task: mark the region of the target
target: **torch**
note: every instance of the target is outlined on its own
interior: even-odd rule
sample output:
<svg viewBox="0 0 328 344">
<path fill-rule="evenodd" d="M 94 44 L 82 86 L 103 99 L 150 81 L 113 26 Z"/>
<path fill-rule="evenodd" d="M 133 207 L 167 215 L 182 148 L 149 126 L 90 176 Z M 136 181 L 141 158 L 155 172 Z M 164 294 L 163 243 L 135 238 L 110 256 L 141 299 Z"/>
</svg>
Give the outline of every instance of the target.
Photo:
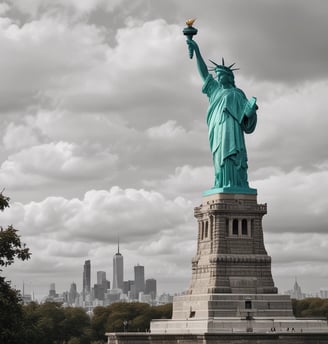
<svg viewBox="0 0 328 344">
<path fill-rule="evenodd" d="M 183 30 L 183 34 L 187 37 L 188 40 L 192 40 L 193 36 L 197 34 L 198 30 L 192 26 L 196 19 L 190 19 L 186 21 L 187 27 L 186 26 Z M 191 47 L 189 47 L 189 54 L 191 60 L 193 56 L 193 51 Z"/>
</svg>

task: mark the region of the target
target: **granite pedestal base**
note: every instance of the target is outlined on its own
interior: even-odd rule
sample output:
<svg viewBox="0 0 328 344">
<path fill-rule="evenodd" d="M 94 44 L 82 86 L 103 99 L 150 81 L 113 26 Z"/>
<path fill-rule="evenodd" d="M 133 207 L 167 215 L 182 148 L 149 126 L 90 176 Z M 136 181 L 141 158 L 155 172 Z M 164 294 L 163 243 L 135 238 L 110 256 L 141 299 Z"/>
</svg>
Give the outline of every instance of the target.
<svg viewBox="0 0 328 344">
<path fill-rule="evenodd" d="M 157 320 L 152 322 L 151 334 L 161 334 L 165 333 L 170 334 L 202 334 L 207 333 L 211 334 L 228 333 L 252 333 L 256 334 L 263 333 L 324 333 L 328 336 L 327 320 L 305 319 L 296 319 L 292 317 L 288 318 L 243 318 L 233 318 L 226 317 L 222 318 L 198 319 L 174 320 Z"/>
<path fill-rule="evenodd" d="M 187 295 L 179 296 L 174 297 L 172 320 L 201 319 L 207 319 L 225 317 L 258 317 L 273 318 L 277 317 L 282 318 L 288 318 L 293 317 L 292 307 L 291 303 L 290 296 L 286 295 L 272 294 L 191 294 Z"/>
<path fill-rule="evenodd" d="M 328 335 L 328 326 L 326 320 L 309 319 L 297 319 L 293 316 L 290 298 L 288 295 L 267 294 L 200 294 L 196 295 L 187 295 L 175 297 L 173 304 L 173 314 L 172 319 L 164 320 L 152 320 L 150 330 L 152 334 L 177 334 L 230 333 L 243 333 L 250 332 L 257 333 L 280 332 L 292 332 L 296 333 L 315 332 L 326 332 Z"/>
<path fill-rule="evenodd" d="M 328 334 L 320 333 L 295 333 L 283 332 L 279 333 L 275 333 L 231 333 L 211 334 L 207 333 L 201 334 L 163 334 L 141 333 L 107 333 L 108 339 L 108 344 L 328 344 Z"/>
</svg>

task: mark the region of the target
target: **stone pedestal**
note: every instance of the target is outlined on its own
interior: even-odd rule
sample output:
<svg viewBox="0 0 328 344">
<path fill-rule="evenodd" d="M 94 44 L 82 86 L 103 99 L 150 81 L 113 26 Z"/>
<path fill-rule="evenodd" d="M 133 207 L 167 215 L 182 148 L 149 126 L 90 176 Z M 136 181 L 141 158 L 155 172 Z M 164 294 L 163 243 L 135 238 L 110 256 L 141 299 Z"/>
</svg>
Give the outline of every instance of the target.
<svg viewBox="0 0 328 344">
<path fill-rule="evenodd" d="M 198 223 L 198 237 L 197 252 L 192 261 L 192 280 L 188 294 L 219 294 L 223 293 L 236 294 L 277 294 L 277 289 L 274 285 L 271 273 L 271 259 L 266 252 L 263 240 L 262 219 L 267 210 L 266 204 L 257 204 L 257 195 L 231 194 L 215 194 L 203 197 L 202 205 L 195 208 L 194 213 Z"/>
<path fill-rule="evenodd" d="M 188 333 L 193 334 L 235 332 L 263 332 L 278 331 L 285 332 L 290 329 L 297 332 L 310 331 L 328 332 L 327 322 L 317 320 L 296 320 L 293 315 L 290 297 L 286 295 L 278 295 L 271 273 L 271 258 L 266 252 L 263 239 L 262 218 L 267 212 L 267 204 L 257 204 L 257 194 L 208 193 L 203 198 L 202 204 L 194 209 L 194 214 L 198 224 L 198 234 L 197 251 L 192 260 L 192 278 L 190 287 L 186 295 L 175 297 L 173 303 L 173 314 L 171 320 L 152 320 L 151 325 L 151 334 L 172 333 Z"/>
<path fill-rule="evenodd" d="M 188 295 L 175 297 L 173 304 L 173 314 L 172 319 L 175 320 L 216 318 L 233 317 L 239 318 L 254 317 L 262 317 L 272 318 L 276 317 L 287 318 L 293 317 L 290 297 L 288 295 L 248 294 L 199 294 L 197 295 Z"/>
</svg>

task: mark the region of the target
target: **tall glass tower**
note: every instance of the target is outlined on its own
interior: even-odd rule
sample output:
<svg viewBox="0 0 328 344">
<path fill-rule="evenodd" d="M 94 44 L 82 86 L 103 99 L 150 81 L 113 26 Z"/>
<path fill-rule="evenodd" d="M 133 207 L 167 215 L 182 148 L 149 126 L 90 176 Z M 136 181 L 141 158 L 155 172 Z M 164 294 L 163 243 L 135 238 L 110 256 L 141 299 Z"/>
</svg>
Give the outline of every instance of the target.
<svg viewBox="0 0 328 344">
<path fill-rule="evenodd" d="M 121 253 L 119 251 L 119 241 L 118 243 L 118 252 L 114 255 L 113 260 L 113 289 L 122 289 L 123 291 L 123 281 L 124 277 L 123 266 L 123 257 Z"/>
<path fill-rule="evenodd" d="M 86 260 L 84 264 L 83 275 L 83 297 L 84 299 L 86 294 L 90 294 L 91 288 L 91 264 L 90 260 Z"/>
</svg>

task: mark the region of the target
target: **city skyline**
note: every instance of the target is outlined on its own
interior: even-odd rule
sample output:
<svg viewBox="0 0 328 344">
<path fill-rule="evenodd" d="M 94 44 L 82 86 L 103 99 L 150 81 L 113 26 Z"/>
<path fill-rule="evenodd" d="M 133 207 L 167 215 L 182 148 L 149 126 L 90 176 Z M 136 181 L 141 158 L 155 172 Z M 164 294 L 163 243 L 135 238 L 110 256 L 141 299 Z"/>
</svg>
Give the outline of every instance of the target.
<svg viewBox="0 0 328 344">
<path fill-rule="evenodd" d="M 289 289 L 281 290 L 281 294 L 287 294 L 296 299 L 302 299 L 311 297 L 328 298 L 328 287 L 323 287 L 313 291 L 309 292 L 304 292 L 301 283 L 294 276 L 294 281 L 289 287 Z M 48 294 L 39 299 L 35 297 L 35 291 L 31 289 L 30 291 L 25 293 L 24 291 L 25 287 L 23 282 L 22 292 L 22 296 L 26 296 L 31 297 L 31 301 L 43 302 L 46 297 L 51 294 L 51 288 L 56 285 L 55 281 L 50 283 L 50 288 L 48 288 Z M 70 284 L 70 288 L 63 289 L 58 292 L 62 294 L 68 291 L 69 292 L 74 286 L 74 292 L 78 294 L 77 284 L 73 280 Z M 147 282 L 153 284 L 155 280 L 155 285 L 157 286 L 156 280 L 152 278 L 148 278 L 145 282 Z M 171 296 L 175 295 L 180 294 L 179 292 L 173 292 Z M 298 297 L 300 295 L 295 293 L 302 293 L 302 297 Z M 144 285 L 147 291 L 147 283 Z M 98 273 L 103 271 L 95 271 Z M 57 292 L 57 288 L 53 289 Z M 131 282 L 131 280 L 127 280 L 129 281 L 124 282 Z M 83 289 L 81 288 L 81 294 Z M 162 294 L 166 294 L 165 292 Z M 97 282 L 98 284 L 98 279 Z"/>
<path fill-rule="evenodd" d="M 247 142 L 250 186 L 257 189 L 259 203 L 267 203 L 268 213 L 263 220 L 265 246 L 272 259 L 273 278 L 280 291 L 288 290 L 298 275 L 304 291 L 314 291 L 328 286 L 328 268 L 326 259 L 328 243 L 327 196 L 328 182 L 326 94 L 328 90 L 327 59 L 328 3 L 321 1 L 228 1 L 205 0 L 201 3 L 187 1 L 119 0 L 111 1 L 40 0 L 20 1 L 7 0 L 0 3 L 1 88 L 0 93 L 0 186 L 11 199 L 11 207 L 0 215 L 1 227 L 13 224 L 32 253 L 31 259 L 5 268 L 3 273 L 16 287 L 37 290 L 43 295 L 48 293 L 50 281 L 56 281 L 57 289 L 64 290 L 73 279 L 81 288 L 81 262 L 90 259 L 92 271 L 104 271 L 112 278 L 112 253 L 116 251 L 118 236 L 124 248 L 126 266 L 145 265 L 150 275 L 158 281 L 159 292 L 182 292 L 190 286 L 191 260 L 195 252 L 197 225 L 192 209 L 200 204 L 202 192 L 213 185 L 213 170 L 205 120 L 207 102 L 194 60 L 190 60 L 182 32 L 186 19 L 196 17 L 197 40 L 206 60 L 221 61 L 222 55 L 228 65 L 236 61 L 236 85 L 258 100 L 258 127 L 254 134 L 246 138 Z M 126 272 L 125 280 L 133 279 L 134 269 Z"/>
<path fill-rule="evenodd" d="M 125 288 L 124 283 L 128 283 L 135 282 L 136 287 L 133 292 L 135 298 L 141 292 L 151 292 L 155 298 L 157 292 L 153 293 L 154 287 L 157 291 L 157 280 L 151 277 L 146 279 L 145 266 L 141 265 L 138 263 L 129 269 L 133 271 L 133 279 L 122 279 L 122 283 L 120 283 L 120 288 L 114 281 L 116 274 L 114 273 L 118 255 L 120 260 L 118 268 L 120 271 L 118 273 L 122 278 L 124 275 L 124 270 L 123 256 L 120 251 L 118 243 L 117 251 L 113 256 L 113 263 L 112 267 L 113 273 L 113 280 L 107 279 L 107 275 L 106 271 L 93 269 L 92 261 L 89 259 L 85 260 L 82 267 L 82 271 L 81 285 L 75 281 L 67 282 L 67 287 L 70 283 L 70 288 L 65 288 L 60 292 L 64 293 L 73 288 L 75 293 L 81 293 L 82 300 L 86 301 L 86 296 L 91 294 L 96 285 L 101 285 L 106 290 L 112 290 L 121 289 L 123 294 Z M 33 295 L 33 298 L 40 302 L 49 296 L 54 296 L 56 289 L 55 287 L 56 283 L 55 281 L 49 282 L 50 288 L 46 294 L 41 295 L 37 290 L 33 290 L 30 288 L 29 292 L 25 292 L 25 283 L 23 280 L 23 286 L 21 290 L 18 286 L 14 286 L 20 290 L 23 295 Z M 129 285 L 129 292 L 131 287 L 130 285 Z M 34 297 L 35 293 L 38 297 Z"/>
<path fill-rule="evenodd" d="M 85 260 L 83 265 L 82 278 L 82 287 L 81 291 L 78 290 L 77 285 L 73 280 L 68 291 L 64 291 L 58 294 L 56 291 L 55 283 L 51 281 L 48 295 L 39 300 L 35 300 L 33 291 L 33 297 L 29 294 L 25 293 L 23 288 L 22 296 L 25 304 L 32 301 L 47 302 L 55 301 L 60 302 L 65 306 L 82 307 L 89 311 L 94 307 L 99 306 L 106 306 L 116 302 L 127 302 L 136 301 L 149 303 L 155 305 L 157 301 L 160 303 L 169 298 L 165 295 L 161 295 L 157 300 L 157 281 L 153 278 L 145 279 L 145 267 L 139 264 L 134 266 L 134 280 L 123 280 L 124 270 L 123 256 L 120 252 L 119 243 L 117 250 L 113 257 L 113 283 L 107 280 L 106 271 L 96 271 L 96 280 L 93 281 L 91 277 L 92 273 L 91 260 Z"/>
</svg>

